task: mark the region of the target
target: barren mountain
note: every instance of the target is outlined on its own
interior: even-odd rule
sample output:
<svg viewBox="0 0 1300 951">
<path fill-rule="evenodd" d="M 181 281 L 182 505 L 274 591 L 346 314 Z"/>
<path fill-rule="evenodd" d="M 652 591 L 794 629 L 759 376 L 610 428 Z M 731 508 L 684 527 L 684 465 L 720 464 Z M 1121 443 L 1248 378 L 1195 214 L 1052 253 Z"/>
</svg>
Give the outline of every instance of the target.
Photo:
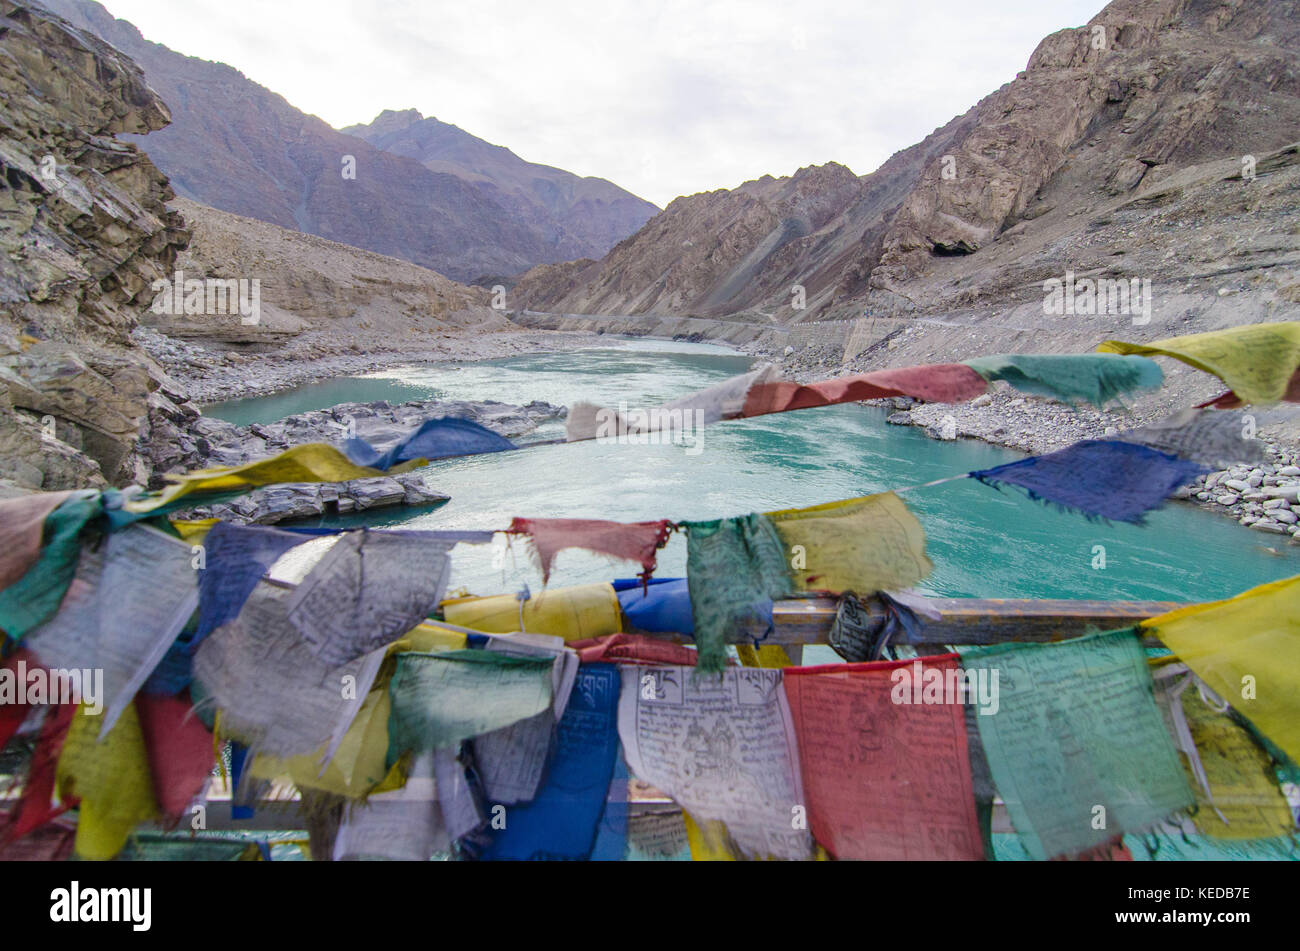
<svg viewBox="0 0 1300 951">
<path fill-rule="evenodd" d="M 414 158 L 431 171 L 449 173 L 480 186 L 516 220 L 544 232 L 558 228 L 557 250 L 572 250 L 571 257 L 604 254 L 617 242 L 633 233 L 660 209 L 598 177 L 581 177 L 553 167 L 527 162 L 505 147 L 487 143 L 457 127 L 411 109 L 399 111 L 385 110 L 369 124 L 349 126 L 341 130 L 387 152 Z"/>
<path fill-rule="evenodd" d="M 90 0 L 47 0 L 47 7 L 112 44 L 140 64 L 148 83 L 170 107 L 173 123 L 142 143 L 158 167 L 169 176 L 178 195 L 228 211 L 414 262 L 464 282 L 484 276 L 514 275 L 536 264 L 601 253 L 641 223 L 629 210 L 629 201 L 648 215 L 654 208 L 610 185 L 599 201 L 581 200 L 560 215 L 541 202 L 530 205 L 486 175 L 472 175 L 450 165 L 432 168 L 404 154 L 375 147 L 291 106 L 286 100 L 228 66 L 183 55 L 145 39 L 135 27 Z M 355 159 L 355 178 L 344 178 L 344 156 Z"/>
<path fill-rule="evenodd" d="M 1082 28 L 1061 30 L 1042 41 L 1022 73 L 964 114 L 861 178 L 835 163 L 677 200 L 603 258 L 537 267 L 516 287 L 516 303 L 525 308 L 563 313 L 721 316 L 778 323 L 859 315 L 949 315 L 962 310 L 989 316 L 1037 298 L 1041 317 L 1042 281 L 1071 269 L 1082 276 L 1153 280 L 1157 311 L 1209 309 L 1227 272 L 1243 287 L 1262 281 L 1257 320 L 1293 305 L 1299 247 L 1295 230 L 1300 199 L 1291 183 L 1294 152 L 1277 152 L 1300 137 L 1300 4 L 1292 0 L 1115 0 Z M 796 309 L 795 285 L 804 289 L 806 309 Z M 1195 205 L 1180 200 L 1190 188 L 1198 192 Z M 1236 179 L 1229 188 L 1209 185 L 1225 177 Z M 1172 203 L 1179 214 L 1161 214 Z"/>
</svg>

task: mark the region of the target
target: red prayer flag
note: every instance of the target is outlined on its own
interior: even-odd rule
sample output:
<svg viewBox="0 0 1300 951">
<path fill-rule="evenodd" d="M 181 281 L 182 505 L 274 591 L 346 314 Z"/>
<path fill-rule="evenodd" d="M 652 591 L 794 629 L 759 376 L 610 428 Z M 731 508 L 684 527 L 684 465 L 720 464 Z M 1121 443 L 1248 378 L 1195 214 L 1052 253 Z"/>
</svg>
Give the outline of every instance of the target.
<svg viewBox="0 0 1300 951">
<path fill-rule="evenodd" d="M 578 652 L 581 663 L 613 662 L 618 663 L 639 663 L 678 666 L 695 666 L 698 655 L 696 650 L 661 639 L 639 634 L 616 633 L 611 635 L 577 641 L 571 641 L 566 645 Z"/>
<path fill-rule="evenodd" d="M 785 668 L 784 687 L 796 732 L 810 829 L 815 839 L 835 858 L 854 860 L 976 860 L 985 858 L 973 795 L 963 701 L 953 688 L 962 674 L 955 654 L 898 661 Z"/>
<path fill-rule="evenodd" d="M 640 577 L 646 581 L 656 568 L 657 550 L 666 543 L 672 526 L 669 520 L 630 523 L 577 519 L 542 519 L 514 518 L 507 532 L 528 535 L 540 560 L 544 583 L 548 581 L 553 559 L 560 550 L 572 547 L 582 548 L 617 558 L 641 563 L 642 570 Z"/>
<path fill-rule="evenodd" d="M 811 384 L 784 382 L 756 383 L 747 393 L 742 416 L 747 417 L 806 408 L 887 397 L 908 396 L 932 402 L 963 402 L 987 392 L 988 383 L 966 364 L 955 363 L 890 369 L 832 379 Z"/>
<path fill-rule="evenodd" d="M 170 821 L 178 819 L 202 789 L 209 778 L 215 762 L 212 735 L 199 719 L 191 713 L 192 707 L 186 692 L 179 696 L 155 696 L 142 693 L 137 696 L 135 702 L 153 779 L 155 797 L 164 816 Z"/>
</svg>

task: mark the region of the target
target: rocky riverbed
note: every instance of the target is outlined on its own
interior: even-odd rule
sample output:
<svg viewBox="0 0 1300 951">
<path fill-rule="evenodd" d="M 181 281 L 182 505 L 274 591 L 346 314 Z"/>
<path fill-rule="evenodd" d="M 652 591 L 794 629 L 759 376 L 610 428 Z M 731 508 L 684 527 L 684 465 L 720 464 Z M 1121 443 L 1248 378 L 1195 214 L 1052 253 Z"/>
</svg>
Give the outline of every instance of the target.
<svg viewBox="0 0 1300 951">
<path fill-rule="evenodd" d="M 187 471 L 214 466 L 232 466 L 272 456 L 296 445 L 319 442 L 340 446 L 347 437 L 355 434 L 383 452 L 428 419 L 446 416 L 470 419 L 507 438 L 524 442 L 542 423 L 564 419 L 566 408 L 538 401 L 519 406 L 491 401 L 453 401 L 419 400 L 397 404 L 386 401 L 341 403 L 328 409 L 293 415 L 273 423 L 240 426 L 208 416 L 196 416 L 177 435 L 177 451 L 184 459 L 173 471 Z M 185 519 L 217 518 L 238 523 L 272 524 L 289 520 L 341 514 L 393 505 L 426 506 L 444 503 L 449 497 L 430 484 L 419 471 L 333 483 L 282 484 L 261 488 L 235 500 L 187 509 L 176 516 Z"/>
</svg>

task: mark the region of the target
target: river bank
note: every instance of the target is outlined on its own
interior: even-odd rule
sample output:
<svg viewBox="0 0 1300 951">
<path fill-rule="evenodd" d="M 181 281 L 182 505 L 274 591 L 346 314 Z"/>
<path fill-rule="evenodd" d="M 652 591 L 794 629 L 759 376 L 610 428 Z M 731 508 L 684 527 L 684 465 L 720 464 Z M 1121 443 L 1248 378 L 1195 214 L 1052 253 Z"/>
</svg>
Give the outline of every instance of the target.
<svg viewBox="0 0 1300 951">
<path fill-rule="evenodd" d="M 477 335 L 431 334 L 398 347 L 372 339 L 362 340 L 331 333 L 304 333 L 276 351 L 249 351 L 198 345 L 142 327 L 134 332 L 133 337 L 196 404 L 204 404 L 269 395 L 309 383 L 370 372 L 409 363 L 456 363 L 486 360 L 529 353 L 570 351 L 590 346 L 600 340 L 600 334 L 578 331 L 497 330 Z"/>
</svg>

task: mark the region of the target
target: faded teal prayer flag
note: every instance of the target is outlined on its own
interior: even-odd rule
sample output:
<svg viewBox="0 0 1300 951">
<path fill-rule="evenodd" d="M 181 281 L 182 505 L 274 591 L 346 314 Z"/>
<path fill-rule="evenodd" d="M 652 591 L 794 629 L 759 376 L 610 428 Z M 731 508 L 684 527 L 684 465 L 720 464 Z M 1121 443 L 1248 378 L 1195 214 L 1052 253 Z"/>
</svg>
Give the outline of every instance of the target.
<svg viewBox="0 0 1300 951">
<path fill-rule="evenodd" d="M 1131 628 L 1045 644 L 1006 644 L 969 650 L 962 654 L 962 667 L 990 685 L 997 699 L 996 713 L 977 712 L 976 721 L 996 787 L 1030 857 L 1040 860 L 1071 856 L 1103 844 L 1124 833 L 1137 833 L 1195 803 L 1175 748 L 1162 723 L 1144 653 Z"/>
<path fill-rule="evenodd" d="M 95 490 L 83 490 L 67 499 L 46 517 L 43 528 L 43 543 L 39 558 L 19 580 L 0 592 L 0 627 L 12 640 L 19 641 L 30 631 L 43 624 L 55 615 L 74 577 L 80 556 L 82 530 L 94 519 L 103 513 L 101 494 Z"/>
<path fill-rule="evenodd" d="M 499 729 L 542 712 L 552 704 L 552 659 L 516 657 L 489 650 L 465 650 L 436 653 L 402 653 L 397 656 L 396 668 L 390 683 L 391 706 L 387 760 L 389 767 L 408 750 L 418 752 L 453 747 L 464 740 Z"/>
<path fill-rule="evenodd" d="M 1162 384 L 1163 373 L 1159 365 L 1150 358 L 1101 353 L 1055 355 L 1037 354 L 1005 354 L 981 357 L 963 362 L 987 381 L 1004 380 L 1020 392 L 1051 397 L 1066 403 L 1085 401 L 1101 408 L 1123 396 L 1142 390 L 1158 388 Z"/>
</svg>

